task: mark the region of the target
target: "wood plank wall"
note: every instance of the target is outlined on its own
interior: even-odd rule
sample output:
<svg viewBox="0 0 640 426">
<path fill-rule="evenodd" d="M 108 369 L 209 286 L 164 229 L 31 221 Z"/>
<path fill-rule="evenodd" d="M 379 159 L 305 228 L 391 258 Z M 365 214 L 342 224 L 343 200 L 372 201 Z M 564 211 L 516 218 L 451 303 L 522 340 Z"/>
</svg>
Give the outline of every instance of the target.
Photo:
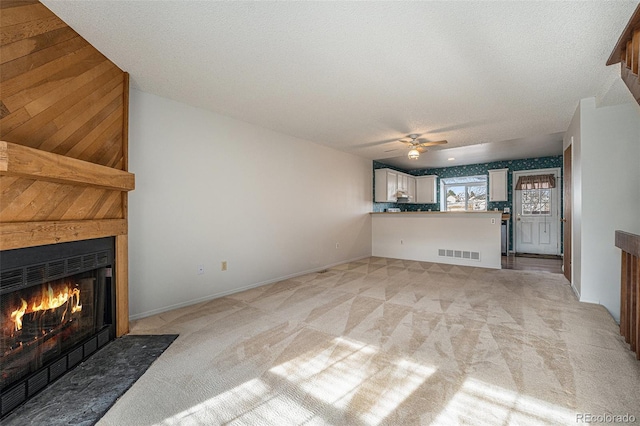
<svg viewBox="0 0 640 426">
<path fill-rule="evenodd" d="M 0 140 L 9 142 L 121 170 L 127 170 L 128 76 L 42 4 L 32 0 L 3 0 L 0 4 Z M 127 219 L 126 192 L 115 190 L 12 176 L 0 176 L 0 224 L 25 227 L 32 223 L 67 221 L 95 221 L 109 219 Z M 122 253 L 116 253 L 117 269 L 126 272 L 126 235 L 122 235 L 117 243 Z M 128 331 L 128 307 L 118 306 L 118 336 Z M 118 288 L 126 298 L 126 292 L 127 276 L 117 278 Z M 91 238 L 81 232 L 72 239 Z M 24 248 L 35 244 L 25 237 Z"/>
</svg>

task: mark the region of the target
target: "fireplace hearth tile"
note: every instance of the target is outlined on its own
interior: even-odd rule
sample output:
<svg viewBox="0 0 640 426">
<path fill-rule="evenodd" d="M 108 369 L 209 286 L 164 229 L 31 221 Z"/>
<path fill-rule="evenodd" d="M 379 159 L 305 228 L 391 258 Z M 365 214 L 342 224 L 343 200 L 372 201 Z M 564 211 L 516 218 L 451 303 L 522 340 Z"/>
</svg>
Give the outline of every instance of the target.
<svg viewBox="0 0 640 426">
<path fill-rule="evenodd" d="M 89 358 L 38 394 L 1 421 L 3 426 L 34 424 L 56 424 L 93 425 L 99 421 L 120 396 L 126 392 L 151 365 L 171 344 L 179 336 L 175 335 L 126 335 L 107 344 Z"/>
</svg>

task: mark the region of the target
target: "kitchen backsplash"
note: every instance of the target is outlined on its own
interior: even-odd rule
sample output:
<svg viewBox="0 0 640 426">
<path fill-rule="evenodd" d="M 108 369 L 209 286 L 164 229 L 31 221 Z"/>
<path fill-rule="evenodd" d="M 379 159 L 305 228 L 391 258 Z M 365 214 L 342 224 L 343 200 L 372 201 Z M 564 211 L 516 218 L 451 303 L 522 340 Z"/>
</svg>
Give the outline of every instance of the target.
<svg viewBox="0 0 640 426">
<path fill-rule="evenodd" d="M 507 185 L 508 193 L 508 202 L 488 202 L 488 209 L 492 210 L 496 208 L 502 210 L 506 207 L 512 208 L 513 188 L 512 176 L 514 171 L 542 169 L 549 168 L 562 168 L 563 164 L 562 155 L 557 156 L 512 160 L 441 168 L 412 170 L 408 171 L 394 167 L 375 161 L 373 163 L 373 169 L 385 168 L 389 168 L 415 176 L 432 175 L 438 175 L 437 187 L 438 201 L 440 198 L 440 178 L 445 178 L 480 175 L 488 175 L 488 170 L 509 168 Z M 434 204 L 381 203 L 374 203 L 374 211 L 379 212 L 391 207 L 397 207 L 404 211 L 426 211 L 430 209 L 434 211 L 440 211 L 440 203 Z"/>
</svg>

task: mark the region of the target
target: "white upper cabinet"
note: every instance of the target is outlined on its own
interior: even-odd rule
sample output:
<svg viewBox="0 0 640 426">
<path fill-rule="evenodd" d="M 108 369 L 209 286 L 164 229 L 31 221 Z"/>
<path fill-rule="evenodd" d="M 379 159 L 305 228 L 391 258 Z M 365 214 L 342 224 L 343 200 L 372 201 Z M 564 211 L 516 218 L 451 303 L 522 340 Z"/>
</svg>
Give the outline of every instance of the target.
<svg viewBox="0 0 640 426">
<path fill-rule="evenodd" d="M 494 170 L 489 170 L 489 201 L 495 202 L 496 201 L 508 201 L 507 180 L 508 173 L 508 169 L 496 169 Z"/>
<path fill-rule="evenodd" d="M 408 176 L 408 182 L 407 193 L 409 196 L 412 203 L 416 203 L 416 178 L 412 176 Z"/>
<path fill-rule="evenodd" d="M 375 185 L 374 202 L 397 202 L 397 192 L 401 191 L 409 196 L 410 203 L 415 203 L 416 193 L 416 178 L 410 175 L 390 169 L 385 168 L 374 170 L 375 178 Z"/>
<path fill-rule="evenodd" d="M 406 193 L 408 190 L 408 176 L 400 173 L 398 173 L 398 187 L 397 189 Z"/>
<path fill-rule="evenodd" d="M 422 204 L 433 204 L 437 203 L 436 196 L 437 192 L 436 189 L 436 185 L 437 175 L 428 175 L 426 176 L 415 177 L 416 183 L 416 191 L 415 202 Z"/>
<path fill-rule="evenodd" d="M 399 185 L 400 181 L 398 173 L 389 170 L 386 175 L 387 183 L 386 199 L 389 201 L 397 201 L 396 194 L 399 189 Z"/>
<path fill-rule="evenodd" d="M 388 169 L 377 169 L 374 171 L 375 185 L 374 202 L 397 202 L 396 194 L 398 190 L 398 172 Z"/>
</svg>

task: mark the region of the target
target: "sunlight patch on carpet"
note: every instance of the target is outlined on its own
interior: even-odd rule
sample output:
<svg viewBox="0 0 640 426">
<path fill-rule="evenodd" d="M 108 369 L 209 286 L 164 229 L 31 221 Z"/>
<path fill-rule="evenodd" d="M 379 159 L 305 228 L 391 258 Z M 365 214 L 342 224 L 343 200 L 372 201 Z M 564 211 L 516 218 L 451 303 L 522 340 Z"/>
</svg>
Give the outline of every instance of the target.
<svg viewBox="0 0 640 426">
<path fill-rule="evenodd" d="M 544 424 L 570 424 L 576 421 L 575 413 L 564 408 L 539 399 L 524 395 L 475 379 L 467 379 L 461 388 L 435 420 L 432 426 L 444 426 L 454 424 L 470 424 L 483 425 L 510 424 L 529 425 L 534 426 Z"/>
<path fill-rule="evenodd" d="M 340 337 L 333 340 L 336 345 L 319 353 L 309 353 L 272 368 L 270 372 L 277 374 L 295 384 L 316 398 L 337 408 L 346 408 L 351 398 L 347 398 L 351 392 L 363 383 L 369 375 L 375 372 L 366 367 L 367 362 L 377 351 L 371 347 L 360 343 L 355 343 Z"/>
<path fill-rule="evenodd" d="M 389 361 L 389 357 L 381 354 L 376 347 L 340 337 L 333 339 L 330 346 L 318 351 L 311 351 L 271 368 L 266 374 L 273 374 L 293 386 L 288 392 L 273 388 L 267 376 L 252 379 L 164 420 L 161 425 L 199 425 L 217 421 L 246 424 L 296 424 L 313 419 L 318 414 L 307 407 L 307 395 L 333 409 L 356 412 L 364 424 L 379 425 L 438 369 L 402 358 Z"/>
<path fill-rule="evenodd" d="M 383 393 L 378 397 L 374 406 L 360 416 L 362 420 L 368 424 L 373 425 L 379 424 L 397 408 L 437 370 L 435 368 L 426 366 L 404 359 L 394 362 L 394 367 L 390 375 L 387 379 L 387 387 L 383 389 Z"/>
<path fill-rule="evenodd" d="M 388 364 L 388 359 L 376 359 L 378 350 L 369 345 L 339 337 L 333 341 L 336 345 L 317 354 L 308 354 L 274 367 L 270 371 L 281 376 L 294 383 L 306 392 L 318 399 L 338 409 L 347 409 L 353 403 L 356 412 L 360 412 L 360 418 L 367 424 L 375 425 L 380 423 L 416 390 L 437 369 L 404 359 L 395 360 Z"/>
</svg>

